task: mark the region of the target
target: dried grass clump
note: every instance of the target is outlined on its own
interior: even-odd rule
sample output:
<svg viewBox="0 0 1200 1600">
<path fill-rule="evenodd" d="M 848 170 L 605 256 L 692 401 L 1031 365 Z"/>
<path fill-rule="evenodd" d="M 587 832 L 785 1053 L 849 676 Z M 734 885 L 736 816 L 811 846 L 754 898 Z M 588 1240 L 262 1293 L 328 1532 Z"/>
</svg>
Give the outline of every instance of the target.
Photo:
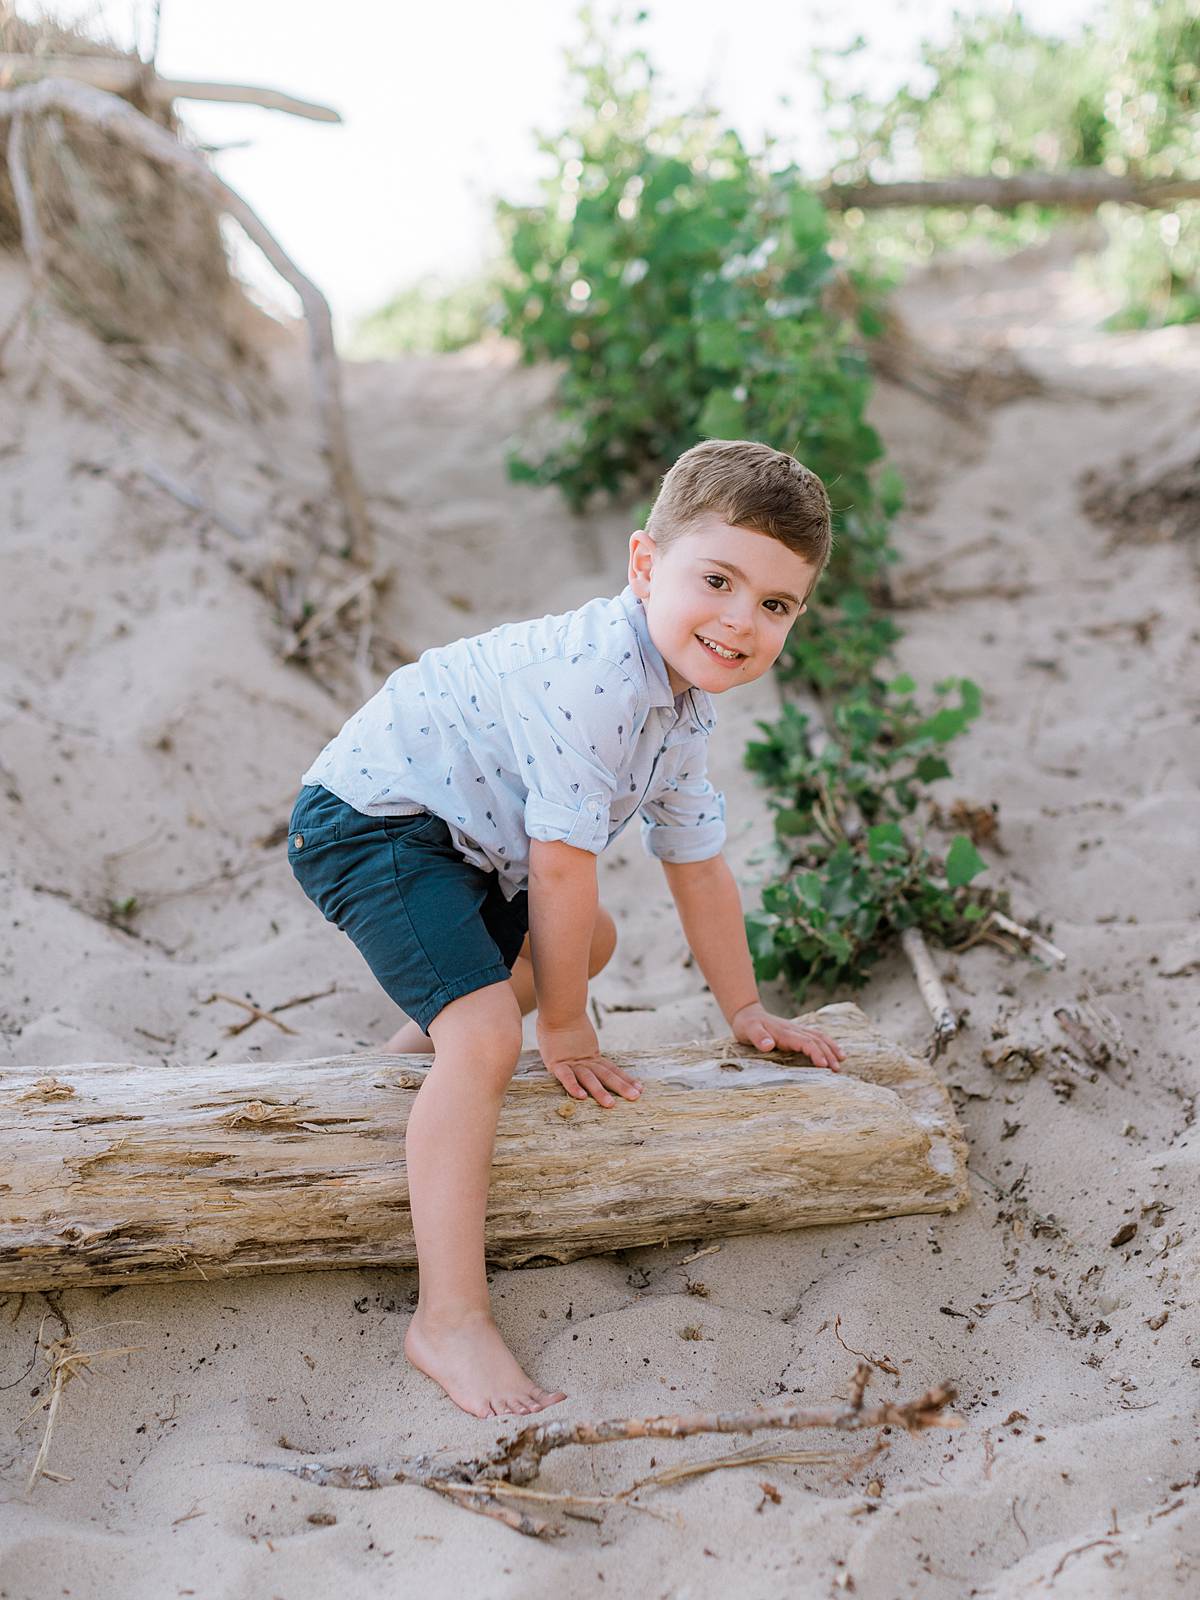
<svg viewBox="0 0 1200 1600">
<path fill-rule="evenodd" d="M 25 140 L 28 168 L 45 243 L 48 287 L 66 312 L 88 324 L 106 343 L 135 344 L 165 341 L 194 348 L 200 342 L 216 356 L 246 356 L 247 303 L 231 274 L 215 207 L 196 187 L 83 120 L 52 113 L 28 119 Z M 51 20 L 25 21 L 0 4 L 0 51 L 8 54 L 101 56 L 136 63 L 134 55 Z M 0 248 L 19 253 L 22 230 L 7 164 L 0 162 Z M 121 96 L 183 143 L 188 142 L 171 107 L 133 88 Z"/>
</svg>

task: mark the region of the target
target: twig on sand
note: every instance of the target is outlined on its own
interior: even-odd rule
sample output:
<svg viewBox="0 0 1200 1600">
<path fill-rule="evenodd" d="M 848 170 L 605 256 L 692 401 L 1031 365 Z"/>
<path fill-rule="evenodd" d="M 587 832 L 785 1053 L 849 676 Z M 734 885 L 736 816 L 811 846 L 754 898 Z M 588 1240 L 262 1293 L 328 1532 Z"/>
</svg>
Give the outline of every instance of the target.
<svg viewBox="0 0 1200 1600">
<path fill-rule="evenodd" d="M 840 1334 L 841 1315 L 836 1314 L 834 1328 L 835 1336 L 844 1349 L 890 1375 L 899 1376 L 898 1368 L 887 1357 L 879 1358 L 873 1358 L 866 1353 L 848 1345 L 842 1338 Z"/>
<path fill-rule="evenodd" d="M 962 1419 L 946 1411 L 957 1393 L 949 1383 L 941 1383 L 910 1402 L 886 1401 L 867 1411 L 863 1403 L 872 1368 L 864 1361 L 855 1369 L 847 1402 L 837 1410 L 813 1411 L 790 1405 L 754 1407 L 749 1410 L 575 1422 L 555 1421 L 531 1424 L 478 1457 L 462 1459 L 426 1454 L 387 1464 L 328 1464 L 315 1459 L 293 1466 L 278 1462 L 254 1462 L 261 1469 L 285 1471 L 307 1482 L 329 1487 L 371 1489 L 401 1482 L 426 1487 L 471 1510 L 496 1518 L 515 1530 L 535 1538 L 561 1537 L 562 1528 L 520 1510 L 492 1503 L 513 1486 L 523 1488 L 538 1478 L 544 1458 L 556 1449 L 577 1445 L 591 1446 L 643 1438 L 678 1439 L 710 1433 L 752 1433 L 765 1429 L 796 1430 L 825 1427 L 845 1434 L 892 1427 L 914 1434 L 933 1427 L 955 1429 L 963 1426 Z M 747 1453 L 708 1466 L 750 1464 Z M 636 1484 L 612 1498 L 623 1501 L 640 1486 Z"/>
<path fill-rule="evenodd" d="M 210 505 L 185 486 L 178 483 L 157 467 L 142 467 L 142 475 L 152 483 L 175 499 L 186 508 L 204 516 L 214 525 L 238 540 L 245 543 L 254 537 L 249 531 Z"/>
<path fill-rule="evenodd" d="M 1036 932 L 1014 921 L 993 908 L 988 915 L 988 921 L 1012 937 L 1028 953 L 1035 954 L 1054 966 L 1065 966 L 1067 958 L 1065 953 Z"/>
<path fill-rule="evenodd" d="M 276 1021 L 276 1013 L 326 997 L 336 992 L 337 988 L 336 982 L 325 990 L 296 997 L 272 1007 L 261 1010 L 255 1007 L 246 1007 L 255 1013 L 242 1022 L 226 1026 L 225 1033 L 231 1037 L 239 1035 L 260 1020 Z M 284 1031 L 295 1032 L 285 1027 Z M 245 1003 L 234 1001 L 238 1004 Z"/>
<path fill-rule="evenodd" d="M 219 992 L 214 992 L 202 1003 L 207 1005 L 219 1000 L 239 1007 L 251 1014 L 247 1023 L 226 1026 L 226 1033 L 232 1035 L 240 1032 L 246 1027 L 259 1020 L 271 1022 L 285 1034 L 297 1036 L 297 1031 L 281 1021 L 270 1012 L 242 999 Z"/>
<path fill-rule="evenodd" d="M 141 1346 L 114 1347 L 100 1350 L 86 1351 L 78 1349 L 76 1335 L 69 1335 L 41 1346 L 41 1332 L 45 1322 L 44 1316 L 38 1335 L 38 1346 L 44 1350 L 49 1367 L 48 1378 L 49 1390 L 22 1420 L 20 1426 L 39 1410 L 47 1410 L 48 1414 L 41 1443 L 26 1485 L 26 1492 L 31 1491 L 40 1476 L 62 1481 L 62 1475 L 50 1471 L 45 1465 L 64 1390 L 72 1377 L 84 1376 L 92 1361 L 100 1358 L 131 1354 L 146 1348 Z"/>
<path fill-rule="evenodd" d="M 921 931 L 911 926 L 901 932 L 900 940 L 903 951 L 909 961 L 920 993 L 934 1024 L 934 1031 L 931 1047 L 932 1059 L 936 1060 L 945 1045 L 958 1032 L 958 1021 Z"/>
</svg>

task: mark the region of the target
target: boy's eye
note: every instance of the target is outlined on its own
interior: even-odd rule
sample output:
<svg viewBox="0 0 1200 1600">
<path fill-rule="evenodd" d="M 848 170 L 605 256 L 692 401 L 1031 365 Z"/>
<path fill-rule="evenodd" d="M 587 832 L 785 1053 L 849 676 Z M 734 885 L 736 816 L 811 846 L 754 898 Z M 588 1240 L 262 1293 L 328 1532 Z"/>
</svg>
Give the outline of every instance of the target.
<svg viewBox="0 0 1200 1600">
<path fill-rule="evenodd" d="M 763 603 L 778 608 L 772 614 L 780 616 L 787 616 L 791 610 L 786 602 L 776 599 L 770 599 Z M 718 574 L 706 574 L 705 579 L 711 586 L 715 579 L 715 583 L 727 583 L 728 579 L 724 575 Z"/>
</svg>

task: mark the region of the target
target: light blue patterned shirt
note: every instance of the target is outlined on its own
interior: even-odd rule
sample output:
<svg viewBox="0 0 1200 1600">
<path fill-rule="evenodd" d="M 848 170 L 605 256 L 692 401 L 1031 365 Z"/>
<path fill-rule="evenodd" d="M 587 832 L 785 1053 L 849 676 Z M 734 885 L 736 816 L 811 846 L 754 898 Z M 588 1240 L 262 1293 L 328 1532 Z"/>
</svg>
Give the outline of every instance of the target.
<svg viewBox="0 0 1200 1600">
<path fill-rule="evenodd" d="M 705 860 L 719 853 L 725 840 L 725 802 L 707 778 L 707 740 L 716 722 L 710 695 L 695 686 L 674 697 L 662 655 L 650 637 L 643 605 L 628 585 L 619 596 L 596 598 L 571 612 L 498 627 L 430 650 L 397 670 L 322 750 L 301 781 L 322 785 L 361 813 L 380 816 L 432 811 L 447 823 L 456 847 L 467 860 L 497 873 L 506 899 L 528 886 L 529 840 L 560 841 L 598 855 L 641 812 L 643 845 L 649 854 L 675 864 Z"/>
</svg>

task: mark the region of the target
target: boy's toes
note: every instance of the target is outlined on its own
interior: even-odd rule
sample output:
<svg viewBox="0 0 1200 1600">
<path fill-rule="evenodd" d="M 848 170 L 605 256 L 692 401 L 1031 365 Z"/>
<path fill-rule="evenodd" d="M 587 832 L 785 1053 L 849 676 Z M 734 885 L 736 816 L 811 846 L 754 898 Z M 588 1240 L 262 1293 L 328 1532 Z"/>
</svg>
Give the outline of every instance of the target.
<svg viewBox="0 0 1200 1600">
<path fill-rule="evenodd" d="M 538 1388 L 533 1393 L 531 1402 L 535 1410 L 540 1410 L 555 1404 L 566 1398 L 565 1393 L 548 1391 Z"/>
</svg>

